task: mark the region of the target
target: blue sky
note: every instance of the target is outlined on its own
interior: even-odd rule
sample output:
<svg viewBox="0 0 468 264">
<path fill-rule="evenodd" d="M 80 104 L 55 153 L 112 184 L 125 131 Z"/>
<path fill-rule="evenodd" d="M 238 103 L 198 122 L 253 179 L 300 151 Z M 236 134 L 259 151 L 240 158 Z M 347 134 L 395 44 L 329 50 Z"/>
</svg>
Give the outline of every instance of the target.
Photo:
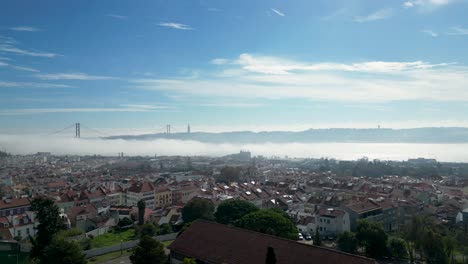
<svg viewBox="0 0 468 264">
<path fill-rule="evenodd" d="M 111 133 L 128 131 L 161 132 L 166 124 L 171 124 L 174 131 L 183 131 L 189 122 L 193 131 L 254 130 L 298 130 L 314 127 L 375 127 L 379 124 L 385 127 L 468 126 L 468 21 L 466 17 L 468 1 L 459 0 L 361 1 L 290 1 L 282 0 L 254 1 L 115 1 L 29 1 L 15 0 L 0 2 L 0 132 L 15 132 L 54 131 L 76 122 Z"/>
</svg>

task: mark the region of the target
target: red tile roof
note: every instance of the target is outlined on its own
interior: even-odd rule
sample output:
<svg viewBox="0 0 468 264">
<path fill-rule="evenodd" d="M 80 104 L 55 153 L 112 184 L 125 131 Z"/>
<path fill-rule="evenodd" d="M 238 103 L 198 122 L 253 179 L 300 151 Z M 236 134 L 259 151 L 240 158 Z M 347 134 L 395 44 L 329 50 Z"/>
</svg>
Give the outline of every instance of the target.
<svg viewBox="0 0 468 264">
<path fill-rule="evenodd" d="M 4 209 L 17 207 L 28 206 L 30 205 L 30 201 L 29 198 L 16 198 L 12 199 L 0 200 L 0 209 Z"/>
<path fill-rule="evenodd" d="M 278 264 L 288 263 L 289 264 L 315 263 L 326 264 L 344 263 L 351 264 L 375 264 L 375 260 L 363 257 L 345 253 L 330 249 L 309 245 L 256 232 L 237 228 L 203 220 L 197 220 L 171 244 L 168 248 L 172 251 L 185 256 L 195 258 L 211 264 L 219 264 L 223 263 L 236 264 L 265 263 L 266 256 L 268 247 L 273 247 Z"/>
<path fill-rule="evenodd" d="M 132 185 L 128 190 L 129 192 L 140 193 L 149 192 L 154 191 L 154 185 L 148 182 L 142 182 L 144 183 L 137 182 L 139 183 L 132 184 Z"/>
</svg>

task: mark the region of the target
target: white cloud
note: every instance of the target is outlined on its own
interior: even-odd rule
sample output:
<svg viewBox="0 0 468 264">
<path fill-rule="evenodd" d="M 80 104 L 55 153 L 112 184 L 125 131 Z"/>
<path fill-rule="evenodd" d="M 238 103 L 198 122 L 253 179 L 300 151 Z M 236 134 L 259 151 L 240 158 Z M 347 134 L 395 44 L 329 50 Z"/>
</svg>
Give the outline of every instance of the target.
<svg viewBox="0 0 468 264">
<path fill-rule="evenodd" d="M 0 44 L 0 51 L 18 54 L 19 55 L 24 55 L 36 57 L 42 57 L 53 58 L 60 55 L 53 53 L 42 52 L 32 51 L 22 49 L 9 45 Z"/>
<path fill-rule="evenodd" d="M 420 11 L 425 12 L 429 12 L 434 11 L 440 8 L 456 2 L 458 0 L 410 0 L 412 1 L 407 1 L 403 3 L 403 7 L 406 8 L 416 8 Z"/>
<path fill-rule="evenodd" d="M 450 35 L 468 35 L 468 28 L 465 28 L 458 26 L 454 27 L 452 27 L 450 31 L 447 33 Z"/>
<path fill-rule="evenodd" d="M 162 22 L 158 24 L 160 26 L 167 27 L 180 30 L 192 30 L 193 28 L 188 25 L 179 23 L 169 22 Z"/>
<path fill-rule="evenodd" d="M 212 60 L 209 62 L 212 64 L 218 65 L 221 65 L 229 63 L 229 60 L 224 58 L 216 58 Z"/>
<path fill-rule="evenodd" d="M 95 113 L 104 112 L 102 113 L 111 112 L 152 112 L 158 109 L 166 109 L 162 107 L 143 107 L 140 105 L 126 105 L 128 106 L 116 108 L 115 107 L 103 108 L 36 108 L 16 109 L 0 110 L 0 115 L 30 115 L 34 114 L 55 113 Z"/>
<path fill-rule="evenodd" d="M 35 27 L 25 26 L 19 26 L 15 27 L 11 27 L 10 30 L 17 31 L 30 32 L 34 32 L 41 31 L 41 29 Z"/>
<path fill-rule="evenodd" d="M 129 17 L 126 16 L 114 14 L 106 14 L 107 17 L 109 17 L 121 20 L 125 20 Z"/>
<path fill-rule="evenodd" d="M 264 104 L 256 103 L 206 103 L 204 104 L 200 104 L 197 106 L 208 107 L 229 108 L 245 108 L 260 107 L 264 106 Z"/>
<path fill-rule="evenodd" d="M 0 88 L 16 88 L 14 87 L 21 88 L 27 87 L 36 88 L 68 88 L 72 87 L 70 85 L 58 84 L 45 83 L 25 82 L 14 82 L 0 81 Z"/>
<path fill-rule="evenodd" d="M 425 29 L 427 30 L 422 30 L 422 32 L 432 37 L 437 37 L 439 36 L 438 33 L 435 32 L 431 30 Z"/>
<path fill-rule="evenodd" d="M 172 108 L 174 107 L 160 105 L 156 105 L 142 104 L 124 104 L 119 106 L 135 109 L 141 109 L 145 110 L 158 109 L 165 109 Z"/>
<path fill-rule="evenodd" d="M 410 8 L 414 6 L 414 3 L 410 1 L 405 2 L 403 3 L 403 7 L 408 8 Z"/>
<path fill-rule="evenodd" d="M 51 74 L 36 74 L 35 77 L 36 77 L 43 80 L 103 80 L 116 79 L 115 77 L 105 76 L 98 76 L 90 75 L 83 73 L 55 73 Z"/>
<path fill-rule="evenodd" d="M 38 70 L 30 67 L 18 66 L 12 66 L 14 69 L 23 71 L 36 72 L 41 72 Z"/>
<path fill-rule="evenodd" d="M 126 156 L 145 155 L 151 156 L 158 155 L 207 156 L 220 156 L 237 153 L 241 150 L 249 150 L 254 155 L 262 155 L 268 157 L 274 156 L 281 157 L 285 156 L 294 157 L 312 158 L 329 157 L 344 160 L 353 160 L 361 158 L 364 152 L 369 159 L 396 160 L 404 160 L 417 157 L 435 158 L 442 161 L 450 161 L 467 162 L 466 153 L 467 144 L 455 144 L 449 147 L 443 144 L 398 144 L 390 143 L 370 144 L 348 143 L 313 143 L 309 144 L 295 143 L 234 144 L 226 143 L 220 144 L 204 143 L 196 141 L 189 141 L 163 139 L 142 141 L 128 140 L 106 140 L 97 138 L 86 138 L 87 132 L 92 137 L 101 136 L 93 132 L 82 129 L 82 138 L 78 139 L 72 137 L 72 130 L 69 136 L 61 135 L 55 136 L 19 135 L 0 135 L 0 145 L 8 151 L 14 154 L 33 154 L 41 151 L 56 154 L 64 154 L 91 155 L 95 154 L 115 156 L 120 152 L 124 151 Z"/>
<path fill-rule="evenodd" d="M 286 15 L 282 12 L 276 9 L 272 8 L 271 7 L 271 11 L 272 11 L 277 15 L 283 17 Z"/>
<path fill-rule="evenodd" d="M 232 70 L 230 74 L 225 74 L 225 69 L 218 72 L 210 73 L 189 80 L 184 78 L 166 79 L 142 79 L 132 80 L 133 87 L 142 89 L 163 91 L 167 93 L 188 95 L 233 98 L 250 98 L 279 99 L 298 98 L 319 101 L 360 102 L 381 102 L 407 100 L 447 101 L 447 100 L 468 101 L 468 67 L 461 65 L 446 63 L 433 64 L 421 61 L 407 62 L 396 62 L 374 61 L 351 63 L 336 63 L 332 62 L 312 63 L 307 63 L 274 57 L 256 56 L 249 54 L 241 54 L 236 62 L 232 64 L 219 66 Z"/>
<path fill-rule="evenodd" d="M 393 14 L 393 9 L 391 8 L 386 8 L 378 10 L 377 11 L 366 16 L 358 16 L 354 18 L 354 21 L 359 23 L 368 22 L 385 19 L 391 17 Z"/>
</svg>

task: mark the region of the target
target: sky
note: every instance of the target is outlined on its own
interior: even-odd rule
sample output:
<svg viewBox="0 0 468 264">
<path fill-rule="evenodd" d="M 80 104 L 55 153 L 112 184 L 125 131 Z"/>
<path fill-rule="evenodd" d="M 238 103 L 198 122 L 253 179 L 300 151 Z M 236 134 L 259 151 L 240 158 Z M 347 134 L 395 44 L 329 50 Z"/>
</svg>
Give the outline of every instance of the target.
<svg viewBox="0 0 468 264">
<path fill-rule="evenodd" d="M 466 18 L 467 0 L 354 1 L 266 0 L 253 1 L 189 0 L 132 1 L 106 0 L 97 1 L 5 0 L 0 2 L 0 133 L 10 134 L 55 132 L 78 122 L 82 123 L 82 135 L 163 132 L 167 124 L 171 124 L 173 132 L 183 132 L 190 123 L 192 131 L 269 130 L 299 130 L 328 127 L 388 127 L 397 128 L 439 126 L 468 126 L 468 22 Z M 74 130 L 65 130 L 73 137 Z"/>
</svg>

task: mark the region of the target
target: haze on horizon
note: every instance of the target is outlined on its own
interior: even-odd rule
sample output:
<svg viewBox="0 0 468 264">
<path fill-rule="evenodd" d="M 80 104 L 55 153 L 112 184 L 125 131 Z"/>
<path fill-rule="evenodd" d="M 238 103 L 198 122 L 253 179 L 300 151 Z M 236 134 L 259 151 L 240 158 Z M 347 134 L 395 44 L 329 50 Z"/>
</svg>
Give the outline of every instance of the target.
<svg viewBox="0 0 468 264">
<path fill-rule="evenodd" d="M 312 128 L 371 128 L 468 127 L 468 25 L 465 12 L 468 6 L 467 0 L 337 1 L 230 1 L 130 1 L 66 2 L 57 0 L 33 1 L 7 1 L 0 2 L 0 136 L 4 143 L 0 146 L 18 144 L 18 153 L 29 149 L 21 142 L 28 142 L 36 147 L 40 146 L 33 140 L 77 122 L 108 135 L 160 133 L 171 123 L 174 132 L 184 132 L 190 123 L 193 131 L 300 131 Z M 270 146 L 289 153 L 296 153 L 289 147 Z M 88 153 L 92 149 L 69 149 L 74 153 Z M 240 146 L 236 145 L 224 152 L 237 152 Z M 11 135 L 27 135 L 23 141 Z M 181 153 L 193 153 L 181 147 Z M 159 141 L 158 149 L 166 145 Z"/>
</svg>

